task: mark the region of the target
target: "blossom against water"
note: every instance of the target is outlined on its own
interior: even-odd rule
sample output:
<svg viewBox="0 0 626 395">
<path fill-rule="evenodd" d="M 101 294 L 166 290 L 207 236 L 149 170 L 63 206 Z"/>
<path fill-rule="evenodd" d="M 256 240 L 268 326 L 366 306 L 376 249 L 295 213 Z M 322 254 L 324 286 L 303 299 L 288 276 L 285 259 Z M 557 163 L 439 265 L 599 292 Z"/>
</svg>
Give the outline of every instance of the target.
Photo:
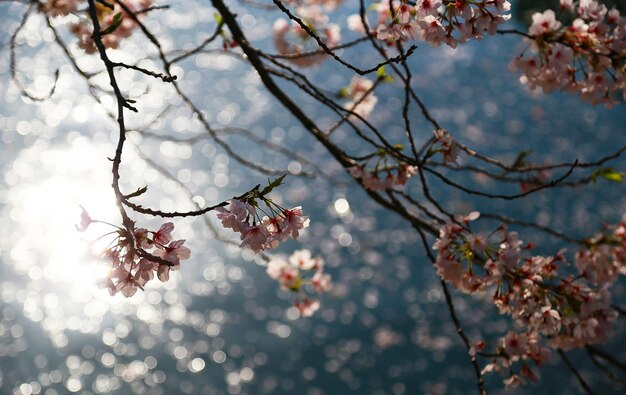
<svg viewBox="0 0 626 395">
<path fill-rule="evenodd" d="M 315 39 L 299 24 L 295 20 L 290 23 L 286 20 L 281 18 L 276 20 L 273 26 L 273 34 L 275 47 L 280 54 L 285 56 L 288 61 L 302 67 L 310 67 L 324 62 L 328 57 L 328 53 L 320 49 Z M 323 8 L 315 4 L 302 4 L 295 8 L 295 13 L 312 32 L 314 32 L 327 47 L 333 47 L 339 44 L 341 37 L 341 30 L 338 24 L 328 22 L 328 17 Z"/>
<path fill-rule="evenodd" d="M 255 252 L 260 252 L 270 247 L 270 234 L 266 226 L 261 223 L 260 224 L 248 227 L 241 235 L 241 247 L 246 247 L 250 249 Z"/>
<path fill-rule="evenodd" d="M 547 93 L 558 90 L 579 94 L 581 99 L 595 105 L 600 104 L 610 107 L 620 103 L 626 94 L 626 44 L 624 34 L 626 30 L 626 20 L 615 7 L 608 12 L 607 7 L 594 0 L 569 1 L 561 1 L 561 11 L 574 21 L 566 25 L 559 21 L 554 11 L 548 9 L 542 13 L 535 13 L 532 17 L 533 21 L 528 32 L 529 37 L 527 49 L 510 63 L 510 67 L 522 73 L 521 82 L 527 84 L 532 89 L 540 88 Z"/>
<path fill-rule="evenodd" d="M 282 211 L 282 215 L 284 219 L 282 228 L 282 232 L 290 235 L 293 239 L 297 239 L 299 236 L 299 231 L 308 227 L 310 222 L 309 217 L 303 215 L 302 207 L 298 206 L 291 209 L 287 209 Z"/>
<path fill-rule="evenodd" d="M 546 35 L 551 34 L 559 30 L 562 24 L 556 19 L 556 13 L 552 10 L 547 10 L 542 13 L 534 13 L 532 17 L 532 21 L 531 25 L 529 29 L 529 34 L 535 36 Z"/>
<path fill-rule="evenodd" d="M 376 2 L 375 8 L 379 15 L 376 31 L 376 38 L 392 45 L 396 42 L 421 39 L 436 48 L 443 42 L 453 48 L 471 39 L 482 39 L 485 32 L 490 35 L 496 34 L 497 27 L 510 19 L 510 4 L 507 0 L 457 1 L 445 2 L 441 0 L 418 0 L 412 8 L 407 1 L 393 1 L 390 7 L 389 0 Z"/>
<path fill-rule="evenodd" d="M 320 308 L 320 304 L 319 300 L 315 299 L 303 298 L 305 299 L 299 300 L 299 299 L 294 302 L 294 305 L 299 312 L 302 317 L 307 317 L 311 316 Z"/>
<path fill-rule="evenodd" d="M 366 161 L 361 164 L 356 164 L 348 168 L 349 173 L 353 178 L 358 179 L 365 189 L 374 191 L 391 189 L 396 188 L 402 188 L 412 176 L 418 173 L 418 167 L 401 161 L 394 157 L 390 157 L 386 152 L 380 151 L 371 159 Z"/>
<path fill-rule="evenodd" d="M 54 17 L 57 16 L 64 16 L 68 15 L 77 11 L 79 4 L 83 2 L 83 0 L 47 0 L 44 6 L 44 12 L 49 15 Z"/>
<path fill-rule="evenodd" d="M 176 268 L 180 265 L 180 261 L 183 260 L 189 259 L 191 252 L 189 248 L 183 245 L 185 242 L 185 240 L 179 240 L 173 241 L 166 246 L 161 249 L 156 250 L 154 254 L 159 257 L 173 264 L 172 267 Z"/>
<path fill-rule="evenodd" d="M 567 350 L 602 343 L 608 339 L 619 313 L 611 306 L 610 285 L 615 282 L 620 274 L 626 274 L 626 216 L 616 225 L 608 226 L 606 231 L 586 241 L 585 246 L 575 255 L 575 265 L 568 264 L 564 249 L 551 256 L 532 255 L 533 245 L 523 243 L 516 232 L 511 232 L 504 225 L 489 234 L 471 231 L 471 224 L 480 217 L 475 213 L 464 217 L 456 216 L 454 221 L 441 226 L 439 236 L 432 249 L 437 250 L 435 266 L 440 278 L 466 294 L 490 294 L 493 302 L 501 313 L 509 316 L 523 332 L 509 332 L 496 346 L 492 362 L 485 367 L 484 373 L 493 371 L 510 372 L 504 383 L 508 386 L 514 386 L 524 380 L 536 381 L 537 373 L 527 364 L 530 360 L 539 369 L 547 359 L 551 348 Z M 512 368 L 518 361 L 522 364 L 517 372 Z M 578 271 L 577 275 L 568 272 L 573 265 Z M 471 351 L 476 354 L 480 352 L 475 348 Z"/>
<path fill-rule="evenodd" d="M 97 220 L 91 219 L 84 208 L 81 217 L 81 227 L 77 226 L 77 231 L 83 231 L 90 223 L 98 223 L 114 227 L 114 231 L 102 237 L 113 235 L 109 245 L 101 254 L 103 264 L 109 268 L 108 273 L 100 283 L 102 288 L 107 288 L 112 296 L 119 293 L 126 297 L 132 297 L 138 289 L 142 290 L 152 279 L 157 278 L 163 282 L 169 280 L 170 272 L 179 269 L 181 261 L 189 259 L 192 251 L 184 245 L 185 240 L 172 241 L 173 223 L 169 222 L 162 224 L 157 231 L 151 231 L 145 228 L 136 228 L 132 220 L 128 227 L 119 227 Z"/>
<path fill-rule="evenodd" d="M 434 134 L 436 141 L 440 146 L 440 148 L 438 148 L 433 152 L 441 152 L 445 163 L 452 163 L 457 164 L 461 148 L 451 135 L 444 129 L 438 128 L 440 129 L 435 130 Z"/>
<path fill-rule="evenodd" d="M 266 271 L 269 277 L 277 281 L 282 289 L 289 291 L 294 295 L 294 305 L 303 317 L 311 315 L 320 307 L 319 296 L 331 290 L 333 286 L 331 276 L 324 272 L 324 261 L 320 256 L 313 257 L 309 249 L 296 250 L 287 260 L 281 256 L 273 257 L 268 263 Z"/>
<path fill-rule="evenodd" d="M 259 252 L 277 247 L 280 243 L 288 238 L 297 240 L 301 230 L 309 226 L 309 217 L 304 215 L 300 206 L 289 209 L 282 208 L 266 198 L 264 202 L 273 213 L 273 215 L 259 218 L 255 206 L 237 199 L 230 200 L 225 206 L 217 208 L 217 216 L 221 221 L 223 226 L 240 234 L 241 242 L 240 246 L 248 248 L 255 252 Z"/>
<path fill-rule="evenodd" d="M 353 77 L 349 85 L 341 91 L 342 96 L 343 96 L 350 100 L 344 104 L 344 108 L 365 119 L 374 109 L 378 99 L 373 92 L 374 82 L 362 77 Z"/>
<path fill-rule="evenodd" d="M 129 0 L 124 3 L 130 13 L 116 2 L 112 2 L 109 6 L 96 2 L 95 7 L 101 34 L 100 38 L 105 48 L 117 48 L 123 39 L 130 37 L 139 26 L 135 18 L 141 17 L 142 12 L 152 6 L 154 0 Z M 78 46 L 87 53 L 95 53 L 97 49 L 93 37 L 93 25 L 89 15 L 85 15 L 79 11 L 81 7 L 89 8 L 86 0 L 49 0 L 41 7 L 41 11 L 52 17 L 73 15 L 72 22 L 69 26 L 69 30 L 78 40 Z"/>
<path fill-rule="evenodd" d="M 153 241 L 158 248 L 163 248 L 168 243 L 172 241 L 172 237 L 171 233 L 174 228 L 174 224 L 171 222 L 167 222 L 162 225 L 153 235 Z"/>
</svg>

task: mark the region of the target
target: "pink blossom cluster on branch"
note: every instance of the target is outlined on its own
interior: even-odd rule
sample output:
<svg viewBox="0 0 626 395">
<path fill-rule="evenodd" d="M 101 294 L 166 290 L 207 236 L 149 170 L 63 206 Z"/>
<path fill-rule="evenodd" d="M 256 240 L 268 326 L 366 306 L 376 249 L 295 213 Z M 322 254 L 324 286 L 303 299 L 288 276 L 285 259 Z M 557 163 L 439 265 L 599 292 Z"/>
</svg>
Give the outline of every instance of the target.
<svg viewBox="0 0 626 395">
<path fill-rule="evenodd" d="M 457 164 L 461 150 L 460 146 L 458 144 L 450 134 L 447 130 L 441 128 L 434 131 L 434 134 L 436 147 L 431 148 L 430 154 L 441 153 L 443 157 L 445 163 L 453 163 Z"/>
<path fill-rule="evenodd" d="M 226 206 L 217 208 L 217 216 L 221 221 L 223 226 L 241 234 L 241 247 L 248 247 L 255 252 L 260 252 L 271 248 L 275 248 L 283 241 L 289 238 L 296 240 L 299 236 L 299 231 L 309 226 L 309 216 L 304 216 L 301 207 L 285 209 L 265 197 L 264 201 L 271 214 L 260 217 L 257 210 L 261 210 L 257 203 L 252 200 L 248 202 L 232 198 Z"/>
<path fill-rule="evenodd" d="M 307 292 L 307 288 L 316 294 L 320 295 L 331 290 L 332 286 L 331 276 L 324 272 L 324 260 L 318 256 L 312 259 L 310 250 L 303 249 L 295 251 L 288 260 L 280 256 L 272 258 L 268 263 L 267 272 L 269 276 L 280 284 L 281 288 L 289 291 L 295 294 L 294 305 L 302 317 L 311 316 L 320 307 L 320 303 L 318 299 L 310 296 L 310 292 Z"/>
<path fill-rule="evenodd" d="M 620 274 L 626 273 L 626 214 L 620 224 L 608 228 L 606 232 L 587 241 L 586 248 L 577 253 L 575 262 L 576 274 L 567 261 L 563 250 L 552 256 L 531 255 L 534 245 L 522 243 L 516 232 L 510 232 L 504 225 L 489 235 L 471 232 L 470 222 L 479 218 L 479 212 L 474 212 L 465 217 L 459 216 L 441 228 L 439 237 L 433 247 L 438 252 L 435 267 L 441 278 L 463 292 L 469 294 L 489 292 L 500 313 L 509 315 L 525 331 L 521 333 L 509 332 L 498 344 L 494 353 L 490 355 L 492 362 L 485 367 L 484 372 L 498 371 L 510 375 L 505 381 L 505 385 L 517 385 L 525 378 L 535 381 L 536 375 L 525 362 L 533 361 L 538 368 L 546 360 L 548 353 L 543 343 L 553 348 L 566 350 L 604 342 L 608 337 L 618 314 L 611 306 L 610 286 Z M 512 363 L 522 361 L 519 375 L 512 370 Z M 485 348 L 480 341 L 470 352 L 475 353 Z"/>
<path fill-rule="evenodd" d="M 559 21 L 554 11 L 548 10 L 533 15 L 533 22 L 529 29 L 529 44 L 530 48 L 513 60 L 510 67 L 520 70 L 523 74 L 521 80 L 533 89 L 540 87 L 547 93 L 557 90 L 580 94 L 581 99 L 595 105 L 602 104 L 611 107 L 619 102 L 619 95 L 626 99 L 626 20 L 615 7 L 609 11 L 605 5 L 600 4 L 594 0 L 561 0 L 561 11 L 575 18 L 571 24 L 565 25 Z"/>
<path fill-rule="evenodd" d="M 133 32 L 138 26 L 137 22 L 129 14 L 119 3 L 113 2 L 110 7 L 106 6 L 101 3 L 96 3 L 96 10 L 101 34 L 102 42 L 106 48 L 117 48 L 122 40 L 131 36 Z M 70 24 L 70 30 L 78 39 L 78 46 L 88 53 L 95 53 L 97 49 L 92 37 L 93 31 L 93 25 L 91 19 L 88 14 L 86 1 L 82 0 L 48 0 L 44 6 L 42 11 L 51 16 L 65 16 L 71 14 L 77 15 L 80 21 Z M 124 3 L 130 12 L 138 17 L 142 11 L 147 9 L 153 5 L 153 0 L 129 0 Z M 80 9 L 81 5 L 85 5 L 85 10 Z"/>
<path fill-rule="evenodd" d="M 350 100 L 344 104 L 344 108 L 358 115 L 363 118 L 367 117 L 374 109 L 379 99 L 373 94 L 374 82 L 366 78 L 354 76 L 348 86 L 341 90 L 340 95 Z"/>
<path fill-rule="evenodd" d="M 319 64 L 325 61 L 328 55 L 326 52 L 319 52 L 305 56 L 297 56 L 303 54 L 308 51 L 314 51 L 318 49 L 317 45 L 307 31 L 302 28 L 297 22 L 293 21 L 290 23 L 286 20 L 282 18 L 276 20 L 273 27 L 274 43 L 277 49 L 280 54 L 290 56 L 287 59 L 294 64 L 303 67 L 307 67 Z M 332 47 L 338 45 L 341 38 L 341 31 L 340 26 L 334 23 L 329 23 L 329 19 L 322 8 L 316 3 L 326 3 L 330 4 L 332 2 L 294 1 L 296 8 L 295 13 L 314 34 L 319 35 L 326 45 Z"/>
<path fill-rule="evenodd" d="M 383 151 L 374 156 L 376 159 L 373 168 L 370 160 L 364 163 L 347 168 L 354 178 L 359 179 L 365 188 L 374 191 L 390 189 L 396 187 L 403 187 L 413 175 L 417 174 L 418 167 L 401 162 L 394 163 L 396 159 L 391 160 Z"/>
<path fill-rule="evenodd" d="M 189 259 L 191 253 L 190 249 L 184 246 L 185 240 L 173 240 L 171 233 L 174 229 L 174 223 L 166 222 L 157 231 L 151 231 L 144 228 L 135 228 L 134 223 L 130 226 L 131 232 L 125 228 L 115 226 L 115 237 L 108 248 L 103 252 L 102 257 L 110 268 L 107 277 L 102 283 L 103 288 L 107 288 L 112 296 L 119 292 L 126 297 L 132 297 L 139 289 L 143 290 L 148 282 L 156 277 L 163 282 L 168 281 L 170 276 L 170 272 L 179 269 L 181 260 Z M 93 220 L 83 207 L 80 224 L 76 226 L 78 231 L 84 231 L 93 223 L 107 223 L 97 220 Z"/>
<path fill-rule="evenodd" d="M 394 1 L 384 0 L 377 3 L 374 7 L 378 14 L 378 24 L 376 30 L 376 37 L 391 44 L 409 39 L 416 40 L 420 38 L 434 47 L 438 47 L 442 42 L 454 48 L 460 43 L 464 43 L 472 39 L 482 39 L 486 31 L 490 36 L 495 34 L 498 26 L 510 19 L 510 14 L 506 14 L 510 9 L 510 3 L 505 0 L 485 0 L 481 1 L 469 0 L 454 1 L 450 0 L 417 0 L 413 6 L 407 1 Z"/>
</svg>

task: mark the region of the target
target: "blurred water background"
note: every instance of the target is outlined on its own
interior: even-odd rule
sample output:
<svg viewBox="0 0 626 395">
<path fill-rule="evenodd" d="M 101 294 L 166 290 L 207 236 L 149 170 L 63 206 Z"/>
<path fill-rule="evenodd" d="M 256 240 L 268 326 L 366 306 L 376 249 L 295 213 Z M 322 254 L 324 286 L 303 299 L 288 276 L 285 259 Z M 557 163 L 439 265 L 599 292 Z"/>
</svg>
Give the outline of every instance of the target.
<svg viewBox="0 0 626 395">
<path fill-rule="evenodd" d="M 90 242 L 109 230 L 104 226 L 79 235 L 74 227 L 83 204 L 95 218 L 118 222 L 110 188 L 110 161 L 117 138 L 116 127 L 63 56 L 41 16 L 32 16 L 18 38 L 17 63 L 20 79 L 37 95 L 49 91 L 57 68 L 61 69 L 56 93 L 41 104 L 24 98 L 10 81 L 8 42 L 26 6 L 2 1 L 0 5 L 0 94 L 0 211 L 0 394 L 274 394 L 331 395 L 354 394 L 391 395 L 476 393 L 475 381 L 465 350 L 455 332 L 437 279 L 409 225 L 370 201 L 303 129 L 272 99 L 250 67 L 229 55 L 207 53 L 188 59 L 173 69 L 182 87 L 215 126 L 245 127 L 265 140 L 286 145 L 319 167 L 332 180 L 291 177 L 275 196 L 286 206 L 303 205 L 312 222 L 299 243 L 283 243 L 276 253 L 288 254 L 303 247 L 323 256 L 337 286 L 314 317 L 299 320 L 286 292 L 281 291 L 251 254 L 214 240 L 202 219 L 176 221 L 175 237 L 187 239 L 193 254 L 169 283 L 153 284 L 130 299 L 111 297 L 93 284 L 101 266 L 89 254 Z M 435 116 L 458 140 L 485 153 L 511 162 L 521 150 L 533 150 L 529 160 L 549 163 L 600 158 L 626 142 L 626 113 L 621 105 L 612 110 L 586 105 L 570 95 L 530 92 L 506 66 L 525 47 L 517 36 L 500 36 L 460 46 L 457 50 L 421 46 L 411 61 L 416 89 Z M 142 160 L 144 156 L 165 167 L 191 190 L 197 203 L 207 204 L 231 197 L 265 181 L 266 177 L 241 166 L 209 139 L 190 145 L 156 140 L 130 133 L 122 174 L 127 192 L 148 184 L 149 191 L 142 201 L 165 210 L 193 208 L 186 191 Z M 578 237 L 589 236 L 605 223 L 617 222 L 626 209 L 623 185 L 605 181 L 580 189 L 562 188 L 541 192 L 520 201 L 483 200 L 450 190 L 431 179 L 432 192 L 445 207 L 459 213 L 475 209 L 502 213 L 550 226 Z M 203 129 L 169 87 L 124 70 L 119 81 L 138 102 L 139 115 L 129 115 L 129 127 L 181 138 L 203 134 Z M 194 47 L 216 27 L 212 9 L 202 2 L 172 0 L 169 8 L 145 19 L 167 49 Z M 512 324 L 487 301 L 455 294 L 457 309 L 469 335 L 489 339 L 505 334 Z M 371 118 L 391 139 L 402 136 L 401 109 L 403 93 L 390 83 L 377 90 L 378 106 Z M 580 394 L 576 380 L 557 355 L 541 372 L 540 384 L 521 388 L 518 393 L 549 394 Z M 255 45 L 272 52 L 271 25 L 277 14 L 230 2 Z M 311 170 L 312 166 L 266 151 L 247 138 L 235 135 L 224 137 L 244 157 L 271 167 Z M 347 70 L 330 61 L 305 72 L 324 89 L 333 93 L 351 81 Z M 582 351 L 570 355 L 601 393 L 617 393 L 585 360 Z M 520 229 L 522 240 L 536 243 L 540 253 L 555 253 L 563 243 L 526 229 Z M 143 39 L 132 38 L 110 56 L 129 61 L 150 50 Z M 517 192 L 519 185 L 499 186 L 481 178 L 449 173 L 458 182 L 491 191 Z M 334 119 L 292 87 L 285 85 L 303 108 L 323 125 L 331 125 Z M 379 62 L 359 47 L 341 53 L 365 66 Z M 430 137 L 432 131 L 415 110 L 412 117 L 421 142 Z M 624 361 L 623 323 L 608 348 Z M 338 130 L 334 137 L 357 150 L 367 148 L 347 131 Z M 522 2 L 511 25 L 523 29 L 529 2 Z M 345 18 L 356 10 L 349 1 L 332 17 L 345 26 Z M 79 57 L 80 66 L 100 70 L 97 56 Z M 485 377 L 496 394 L 502 391 L 501 376 Z M 153 218 L 135 216 L 142 226 L 159 226 Z M 622 285 L 613 288 L 614 301 L 625 299 Z M 626 162 L 621 158 L 610 165 L 624 171 Z M 105 96 L 102 104 L 113 111 L 115 102 Z M 72 39 L 65 27 L 59 27 L 67 43 Z M 343 28 L 344 41 L 354 36 Z M 71 44 L 73 54 L 82 52 Z M 98 82 L 107 85 L 105 74 Z"/>
</svg>

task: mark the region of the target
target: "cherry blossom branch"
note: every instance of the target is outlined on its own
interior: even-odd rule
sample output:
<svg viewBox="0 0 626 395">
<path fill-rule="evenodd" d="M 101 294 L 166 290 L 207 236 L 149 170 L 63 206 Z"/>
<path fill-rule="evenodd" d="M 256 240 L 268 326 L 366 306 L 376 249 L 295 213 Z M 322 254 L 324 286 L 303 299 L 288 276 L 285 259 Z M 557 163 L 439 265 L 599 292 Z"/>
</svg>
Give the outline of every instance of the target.
<svg viewBox="0 0 626 395">
<path fill-rule="evenodd" d="M 129 105 L 127 100 L 122 95 L 115 76 L 113 63 L 108 58 L 102 39 L 100 31 L 100 25 L 97 14 L 94 0 L 88 0 L 89 8 L 89 14 L 93 24 L 93 33 L 92 37 L 100 55 L 100 57 L 107 70 L 110 84 L 113 89 L 117 103 L 117 119 L 119 130 L 118 141 L 112 166 L 113 181 L 112 185 L 125 228 L 131 233 L 132 222 L 128 216 L 122 204 L 124 196 L 120 189 L 119 182 L 120 177 L 119 170 L 121 163 L 122 154 L 126 137 L 126 131 L 124 115 L 124 107 L 134 111 L 138 111 L 133 106 Z"/>
<path fill-rule="evenodd" d="M 605 374 L 614 382 L 619 384 L 623 387 L 626 387 L 626 380 L 622 379 L 618 377 L 609 369 L 601 363 L 596 355 L 594 355 L 587 347 L 586 351 L 588 356 L 594 365 L 599 369 Z"/>
<path fill-rule="evenodd" d="M 226 135 L 235 134 L 241 135 L 257 144 L 266 148 L 270 151 L 276 152 L 288 158 L 304 164 L 315 170 L 310 172 L 301 171 L 297 172 L 290 171 L 287 169 L 272 169 L 272 174 L 279 174 L 277 175 L 288 174 L 294 176 L 309 178 L 316 178 L 318 175 L 328 181 L 333 185 L 341 185 L 342 183 L 320 169 L 317 165 L 298 153 L 294 152 L 279 144 L 273 143 L 256 135 L 247 129 L 236 127 L 225 127 L 223 128 L 215 129 L 216 134 L 222 134 Z M 198 142 L 208 139 L 210 136 L 203 134 L 185 138 L 160 135 L 142 130 L 128 130 L 137 133 L 148 138 L 164 141 L 168 141 L 193 145 Z"/>
<path fill-rule="evenodd" d="M 409 48 L 404 56 L 402 55 L 392 58 L 378 64 L 377 65 L 365 70 L 358 68 L 347 62 L 333 52 L 334 51 L 324 43 L 319 36 L 314 33 L 301 19 L 294 15 L 284 6 L 280 0 L 273 0 L 274 4 L 286 15 L 300 26 L 309 36 L 313 38 L 324 51 L 337 61 L 346 67 L 356 72 L 361 75 L 366 75 L 375 72 L 384 66 L 393 63 L 397 63 L 411 56 L 418 47 L 414 45 Z"/>
<path fill-rule="evenodd" d="M 463 186 L 453 181 L 436 171 L 424 166 L 424 170 L 435 176 L 447 184 L 472 195 L 476 195 L 490 198 L 508 200 L 513 200 L 521 198 L 544 189 L 551 188 L 559 184 L 573 173 L 575 166 L 572 166 L 567 172 L 560 177 L 539 186 L 529 189 L 528 191 L 517 194 L 508 195 L 502 194 L 493 194 L 470 189 Z"/>
<path fill-rule="evenodd" d="M 483 377 L 480 369 L 476 360 L 475 356 L 469 355 L 469 351 L 471 347 L 471 343 L 469 339 L 465 333 L 457 316 L 455 311 L 454 304 L 453 300 L 447 285 L 443 280 L 439 280 L 445 296 L 447 305 L 453 322 L 456 328 L 458 334 L 461 338 L 464 344 L 468 351 L 468 354 L 476 376 L 478 388 L 480 393 L 484 395 L 487 394 Z"/>
<path fill-rule="evenodd" d="M 590 345 L 586 347 L 587 351 L 594 355 L 599 357 L 610 363 L 614 366 L 620 369 L 626 373 L 626 364 L 620 361 L 608 353 L 594 346 Z"/>
<path fill-rule="evenodd" d="M 159 173 L 167 179 L 173 182 L 185 191 L 191 203 L 196 206 L 197 210 L 201 210 L 202 208 L 200 204 L 194 199 L 196 196 L 191 190 L 188 185 L 182 182 L 165 168 L 155 161 L 153 160 L 141 150 L 139 146 L 135 145 L 138 156 Z M 202 216 L 203 221 L 214 239 L 233 246 L 240 247 L 240 242 L 226 237 L 219 232 L 208 216 Z M 260 255 L 263 260 L 267 262 L 271 258 L 266 254 L 261 251 Z"/>
<path fill-rule="evenodd" d="M 559 238 L 566 241 L 571 243 L 575 243 L 581 245 L 585 245 L 585 241 L 583 240 L 572 238 L 561 232 L 559 232 L 549 227 L 540 225 L 535 223 L 524 221 L 512 218 L 497 214 L 481 212 L 481 218 L 494 219 L 506 224 L 515 225 L 536 229 L 543 232 Z"/>
<path fill-rule="evenodd" d="M 54 93 L 56 89 L 59 76 L 59 69 L 55 70 L 53 83 L 48 93 L 42 96 L 36 96 L 30 93 L 26 87 L 20 82 L 17 76 L 16 57 L 16 51 L 17 37 L 18 35 L 25 25 L 35 7 L 35 3 L 31 3 L 24 13 L 18 26 L 12 34 L 10 40 L 10 71 L 11 79 L 18 88 L 22 95 L 34 101 L 44 101 L 50 98 Z"/>
<path fill-rule="evenodd" d="M 187 58 L 195 55 L 202 52 L 208 44 L 212 43 L 222 32 L 223 26 L 223 22 L 219 21 L 213 33 L 200 44 L 196 47 L 190 50 L 186 51 L 182 54 L 168 61 L 172 64 L 177 63 Z"/>
<path fill-rule="evenodd" d="M 565 363 L 575 376 L 580 384 L 587 394 L 591 395 L 595 395 L 595 392 L 591 388 L 587 382 L 582 376 L 576 367 L 567 356 L 563 350 L 559 349 L 557 351 Z"/>
<path fill-rule="evenodd" d="M 234 16 L 221 0 L 212 0 L 213 6 L 219 11 L 230 30 L 233 36 L 241 46 L 242 49 L 247 56 L 251 64 L 257 71 L 267 89 L 302 123 L 304 127 L 312 133 L 330 152 L 339 162 L 346 166 L 351 165 L 345 158 L 343 151 L 339 149 L 328 141 L 327 137 L 323 133 L 311 119 L 303 112 L 299 106 L 276 85 L 265 68 L 257 52 L 253 50 L 244 34 L 237 23 Z"/>
<path fill-rule="evenodd" d="M 130 65 L 125 63 L 119 62 L 113 62 L 110 64 L 114 67 L 119 67 L 137 71 L 154 78 L 160 79 L 164 82 L 172 82 L 177 79 L 177 76 L 171 76 L 156 72 L 134 65 Z"/>
<path fill-rule="evenodd" d="M 171 83 L 179 96 L 196 116 L 207 132 L 216 143 L 231 157 L 246 167 L 264 174 L 277 176 L 283 173 L 272 170 L 248 160 L 243 156 L 236 152 L 217 135 L 207 120 L 204 114 L 182 90 L 177 82 L 172 76 L 171 71 L 172 61 L 168 60 L 159 41 L 149 30 L 132 12 L 123 2 L 118 1 L 124 10 L 131 11 L 130 15 L 153 45 L 157 48 L 159 54 L 159 58 L 163 64 L 166 76 L 172 79 Z"/>
<path fill-rule="evenodd" d="M 327 53 L 325 49 L 321 48 L 319 49 L 305 52 L 288 54 L 266 54 L 270 57 L 276 59 L 293 59 L 304 58 L 322 54 Z M 330 51 L 334 51 L 338 50 L 352 47 L 358 44 L 367 40 L 367 37 L 361 37 L 342 44 L 327 47 Z"/>
</svg>

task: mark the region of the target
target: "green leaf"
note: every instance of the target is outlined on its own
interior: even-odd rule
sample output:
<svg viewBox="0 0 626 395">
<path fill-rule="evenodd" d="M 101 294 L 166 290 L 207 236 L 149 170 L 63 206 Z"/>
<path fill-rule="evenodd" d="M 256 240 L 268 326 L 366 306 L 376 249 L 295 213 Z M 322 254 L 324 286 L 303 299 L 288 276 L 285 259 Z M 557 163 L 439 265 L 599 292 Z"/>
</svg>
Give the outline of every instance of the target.
<svg viewBox="0 0 626 395">
<path fill-rule="evenodd" d="M 377 73 L 376 72 L 377 79 L 381 80 L 384 83 L 388 83 L 393 82 L 393 79 L 388 73 L 387 74 L 384 66 L 380 66 L 382 67 L 378 68 Z"/>
<path fill-rule="evenodd" d="M 512 166 L 511 167 L 515 169 L 520 169 L 526 167 L 527 163 L 526 158 L 532 154 L 532 150 L 528 150 L 524 151 L 521 151 L 516 158 Z"/>
<path fill-rule="evenodd" d="M 223 22 L 223 18 L 221 14 L 216 12 L 216 13 L 213 14 L 214 18 L 218 24 L 221 24 Z"/>
<path fill-rule="evenodd" d="M 386 75 L 385 68 L 386 67 L 382 66 L 378 68 L 376 75 L 379 78 L 384 78 Z"/>
<path fill-rule="evenodd" d="M 147 186 L 145 186 L 140 188 L 136 191 L 127 195 L 125 195 L 125 198 L 133 198 L 141 195 L 147 191 Z"/>
<path fill-rule="evenodd" d="M 595 183 L 598 177 L 604 178 L 604 179 L 618 183 L 623 182 L 626 175 L 626 173 L 622 172 L 618 172 L 612 168 L 601 168 L 593 172 L 592 177 L 592 181 Z"/>
<path fill-rule="evenodd" d="M 286 176 L 286 174 L 285 174 L 280 177 L 272 181 L 268 180 L 269 181 L 268 186 L 263 189 L 259 195 L 263 196 L 269 193 L 274 189 L 282 184 Z"/>
<path fill-rule="evenodd" d="M 346 87 L 344 87 L 340 89 L 339 93 L 339 97 L 345 97 L 349 96 L 349 89 Z"/>
<path fill-rule="evenodd" d="M 111 23 L 106 29 L 100 32 L 100 35 L 103 36 L 114 32 L 121 24 L 123 19 L 122 14 L 123 13 L 119 13 L 115 14 Z"/>
</svg>

